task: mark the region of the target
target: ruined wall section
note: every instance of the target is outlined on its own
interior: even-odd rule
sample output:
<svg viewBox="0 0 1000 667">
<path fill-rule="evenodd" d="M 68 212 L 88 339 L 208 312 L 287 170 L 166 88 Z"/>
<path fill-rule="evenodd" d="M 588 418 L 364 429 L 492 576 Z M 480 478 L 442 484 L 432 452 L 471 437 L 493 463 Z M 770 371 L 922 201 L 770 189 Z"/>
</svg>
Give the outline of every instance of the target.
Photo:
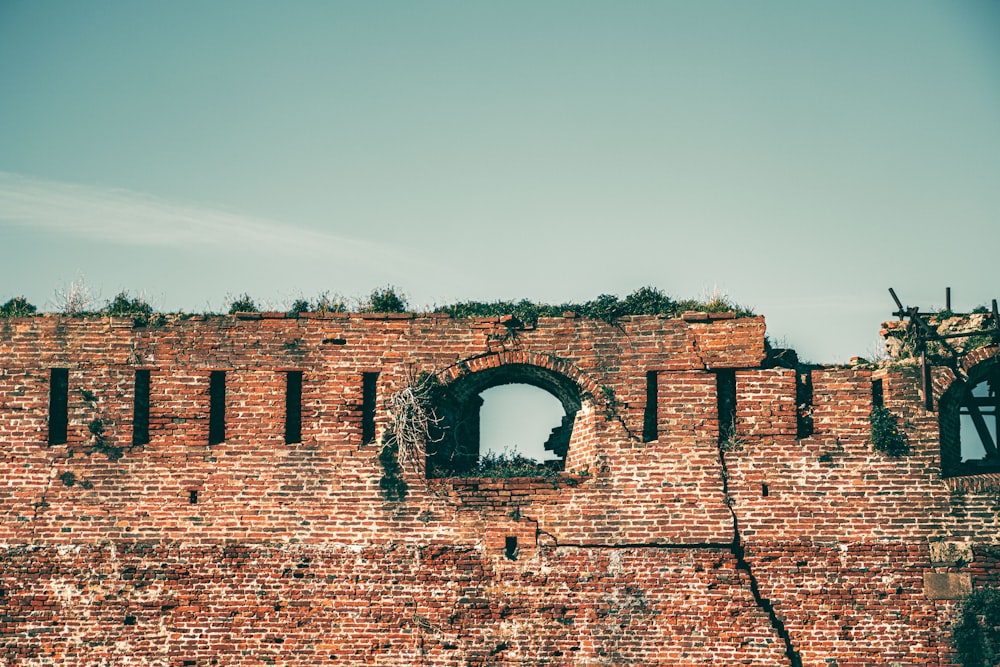
<svg viewBox="0 0 1000 667">
<path fill-rule="evenodd" d="M 763 320 L 626 318 L 616 325 L 568 317 L 542 320 L 531 330 L 511 329 L 498 321 L 405 315 L 197 320 L 141 330 L 122 320 L 11 319 L 0 324 L 0 428 L 6 452 L 0 463 L 0 540 L 4 549 L 0 589 L 0 647 L 13 664 L 121 664 L 134 655 L 151 664 L 315 664 L 336 659 L 344 664 L 771 665 L 952 665 L 955 657 L 948 635 L 966 591 L 998 582 L 1000 505 L 992 475 L 968 481 L 941 476 L 938 414 L 925 408 L 915 367 L 779 367 L 765 360 Z M 585 394 L 564 474 L 558 481 L 425 479 L 412 465 L 403 472 L 410 491 L 403 502 L 388 502 L 380 492 L 379 441 L 387 426 L 382 399 L 423 371 L 449 381 L 486 368 L 527 363 L 570 376 Z M 885 406 L 898 416 L 910 438 L 910 454 L 894 459 L 872 449 L 869 430 L 873 380 L 881 380 Z M 50 446 L 46 440 L 49 370 L 69 368 L 69 442 Z M 150 443 L 131 448 L 132 391 L 136 368 L 151 370 Z M 283 434 L 284 372 L 303 371 L 302 443 L 285 444 Z M 226 442 L 208 446 L 209 373 L 227 371 Z M 377 373 L 376 439 L 363 442 L 363 374 Z M 123 448 L 121 459 L 94 451 L 88 424 L 98 416 L 107 422 L 109 443 Z M 732 425 L 720 413 L 720 390 L 731 378 L 734 388 Z M 649 438 L 649 381 L 655 382 L 655 438 Z"/>
<path fill-rule="evenodd" d="M 0 539 L 16 543 L 73 543 L 127 539 L 196 540 L 201 543 L 232 539 L 302 543 L 396 543 L 403 541 L 479 544 L 485 521 L 497 532 L 542 530 L 556 541 L 577 544 L 726 543 L 730 532 L 711 431 L 691 440 L 683 422 L 702 410 L 696 401 L 671 406 L 668 390 L 661 410 L 663 442 L 639 443 L 645 407 L 643 380 L 649 369 L 683 369 L 702 378 L 697 393 L 705 407 L 714 401 L 714 386 L 707 366 L 753 366 L 763 358 L 761 318 L 692 323 L 648 317 L 627 319 L 615 325 L 572 318 L 543 319 L 531 330 L 511 330 L 494 320 L 456 320 L 435 316 L 353 316 L 317 318 L 191 319 L 156 328 L 133 328 L 127 320 L 40 318 L 6 321 L 0 343 L 0 429 L 12 446 L 0 472 L 4 499 Z M 387 503 L 380 492 L 379 442 L 388 424 L 383 399 L 421 373 L 474 372 L 479 366 L 544 362 L 575 377 L 586 399 L 572 469 L 553 494 L 532 482 L 519 494 L 500 489 L 494 502 L 481 500 L 490 484 L 479 484 L 471 501 L 460 483 L 446 489 L 410 466 L 403 472 L 410 489 L 406 504 Z M 69 368 L 69 422 L 67 443 L 50 445 L 46 439 L 50 368 Z M 150 370 L 150 443 L 132 447 L 133 382 L 137 368 Z M 302 443 L 284 443 L 284 372 L 302 371 Z M 209 378 L 212 371 L 226 371 L 226 441 L 209 446 Z M 362 442 L 362 376 L 377 372 L 376 441 Z M 117 460 L 96 449 L 88 425 L 100 418 L 106 445 L 122 449 Z M 518 526 L 511 515 L 521 514 L 535 523 Z M 672 508 L 650 524 L 648 517 L 664 506 Z"/>
<path fill-rule="evenodd" d="M 951 664 L 955 656 L 948 631 L 958 619 L 962 596 L 974 587 L 998 583 L 995 552 L 1000 516 L 995 491 L 959 492 L 941 473 L 937 414 L 924 408 L 916 367 L 877 368 L 857 366 L 811 369 L 813 433 L 796 439 L 794 415 L 794 370 L 781 368 L 737 372 L 738 412 L 736 446 L 726 453 L 729 486 L 746 551 L 764 597 L 774 605 L 805 664 L 884 664 L 927 665 Z M 873 406 L 872 380 L 881 380 L 885 406 L 898 416 L 909 438 L 910 453 L 895 459 L 872 449 L 868 418 Z"/>
</svg>

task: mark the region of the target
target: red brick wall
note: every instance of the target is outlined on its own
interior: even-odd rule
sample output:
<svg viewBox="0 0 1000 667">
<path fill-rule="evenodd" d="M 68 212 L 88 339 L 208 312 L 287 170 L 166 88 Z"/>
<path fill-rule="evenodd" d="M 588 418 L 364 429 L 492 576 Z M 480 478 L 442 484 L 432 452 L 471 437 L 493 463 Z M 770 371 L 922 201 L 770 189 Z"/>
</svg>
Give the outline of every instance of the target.
<svg viewBox="0 0 1000 667">
<path fill-rule="evenodd" d="M 888 407 L 905 419 L 913 452 L 897 460 L 873 451 L 868 440 L 872 369 L 835 367 L 813 369 L 813 435 L 797 439 L 796 370 L 766 367 L 763 319 L 627 318 L 616 324 L 573 318 L 542 319 L 534 329 L 510 331 L 494 319 L 453 320 L 444 316 L 354 316 L 195 319 L 139 329 L 124 319 L 0 319 L 0 657 L 10 664 L 335 664 L 772 665 L 951 664 L 948 631 L 960 602 L 927 595 L 926 574 L 959 574 L 978 586 L 996 580 L 994 552 L 1000 507 L 990 484 L 958 492 L 941 477 L 936 414 L 924 411 L 917 375 L 909 368 L 878 369 Z M 505 364 L 537 365 L 570 379 L 582 397 L 564 474 L 557 480 L 426 480 L 419 466 L 405 465 L 406 499 L 390 503 L 380 491 L 379 445 L 362 443 L 362 375 L 378 371 L 376 423 L 379 439 L 389 427 L 383 400 L 421 371 L 445 381 Z M 49 368 L 70 368 L 68 443 L 47 443 Z M 150 443 L 132 448 L 133 381 L 136 368 L 151 370 Z M 731 368 L 736 377 L 736 436 L 720 450 L 716 372 Z M 302 443 L 284 443 L 285 373 L 302 370 Z M 226 370 L 226 442 L 208 445 L 209 374 Z M 972 563 L 933 562 L 930 545 L 941 541 L 976 544 Z M 656 440 L 642 442 L 649 371 L 657 381 Z M 96 450 L 87 425 L 97 418 L 120 459 Z M 516 561 L 505 554 L 508 537 L 517 539 Z"/>
</svg>

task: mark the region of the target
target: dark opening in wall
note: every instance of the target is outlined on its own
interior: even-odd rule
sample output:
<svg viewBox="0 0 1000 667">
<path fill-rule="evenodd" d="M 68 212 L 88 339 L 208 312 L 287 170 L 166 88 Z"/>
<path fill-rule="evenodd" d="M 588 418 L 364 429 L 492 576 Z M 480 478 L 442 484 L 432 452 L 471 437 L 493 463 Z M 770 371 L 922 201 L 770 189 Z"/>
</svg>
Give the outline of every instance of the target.
<svg viewBox="0 0 1000 667">
<path fill-rule="evenodd" d="M 286 375 L 285 416 L 285 432 L 284 437 L 285 443 L 301 443 L 301 407 L 303 373 L 299 371 L 288 371 Z"/>
<path fill-rule="evenodd" d="M 944 393 L 939 402 L 939 424 L 942 464 L 942 472 L 946 475 L 962 475 L 1000 471 L 1000 454 L 997 447 L 997 436 L 1000 431 L 1000 359 L 995 357 L 970 369 L 967 382 L 957 381 Z"/>
<path fill-rule="evenodd" d="M 209 435 L 208 444 L 212 445 L 221 443 L 225 441 L 226 376 L 226 371 L 212 371 L 210 377 L 210 385 L 209 390 L 210 402 L 209 425 Z"/>
<path fill-rule="evenodd" d="M 376 437 L 375 418 L 377 394 L 376 393 L 379 373 L 375 372 L 365 372 L 363 376 L 362 421 L 362 440 L 364 444 L 369 444 L 374 443 Z"/>
<path fill-rule="evenodd" d="M 731 369 L 716 370 L 717 382 L 717 393 L 719 441 L 724 443 L 730 441 L 735 435 L 736 411 L 737 406 L 736 397 L 736 388 L 735 371 Z"/>
<path fill-rule="evenodd" d="M 768 497 L 769 495 L 769 488 L 767 483 L 762 483 L 761 486 L 761 493 L 762 497 Z"/>
<path fill-rule="evenodd" d="M 189 504 L 197 504 L 198 500 L 198 490 L 189 490 Z"/>
<path fill-rule="evenodd" d="M 528 364 L 506 364 L 462 376 L 449 385 L 434 387 L 431 398 L 437 420 L 433 427 L 427 447 L 427 477 L 518 477 L 547 476 L 563 469 L 577 412 L 581 406 L 580 391 L 572 380 L 552 370 Z"/>
<path fill-rule="evenodd" d="M 135 374 L 133 420 L 133 445 L 146 445 L 149 441 L 149 420 L 150 370 L 137 370 Z"/>
<path fill-rule="evenodd" d="M 872 382 L 872 404 L 873 408 L 880 408 L 884 406 L 883 379 L 874 379 Z"/>
<path fill-rule="evenodd" d="M 647 371 L 646 376 L 646 400 L 644 416 L 643 437 L 643 442 L 650 442 L 658 439 L 658 373 L 655 371 Z"/>
<path fill-rule="evenodd" d="M 50 372 L 50 387 L 48 433 L 48 441 L 49 445 L 62 444 L 67 441 L 68 417 L 68 368 L 52 368 Z"/>
<path fill-rule="evenodd" d="M 814 421 L 812 416 L 813 408 L 813 390 L 812 373 L 810 369 L 796 371 L 796 405 L 797 427 L 797 438 L 802 439 L 814 434 Z"/>
<path fill-rule="evenodd" d="M 505 539 L 505 557 L 511 560 L 516 560 L 517 552 L 517 536 L 507 536 Z"/>
</svg>

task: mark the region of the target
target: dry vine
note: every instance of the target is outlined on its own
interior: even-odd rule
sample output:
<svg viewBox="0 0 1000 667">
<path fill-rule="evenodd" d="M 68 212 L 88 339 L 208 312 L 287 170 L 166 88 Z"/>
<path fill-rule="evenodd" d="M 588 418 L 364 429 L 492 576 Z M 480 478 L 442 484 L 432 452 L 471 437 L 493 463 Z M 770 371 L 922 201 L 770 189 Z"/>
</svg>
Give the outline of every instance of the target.
<svg viewBox="0 0 1000 667">
<path fill-rule="evenodd" d="M 391 420 L 391 434 L 398 448 L 400 459 L 417 467 L 422 465 L 426 458 L 426 444 L 440 439 L 434 439 L 431 430 L 443 420 L 435 413 L 430 395 L 434 384 L 433 376 L 422 376 L 418 378 L 411 378 L 407 385 L 391 395 L 386 400 L 386 408 Z"/>
</svg>

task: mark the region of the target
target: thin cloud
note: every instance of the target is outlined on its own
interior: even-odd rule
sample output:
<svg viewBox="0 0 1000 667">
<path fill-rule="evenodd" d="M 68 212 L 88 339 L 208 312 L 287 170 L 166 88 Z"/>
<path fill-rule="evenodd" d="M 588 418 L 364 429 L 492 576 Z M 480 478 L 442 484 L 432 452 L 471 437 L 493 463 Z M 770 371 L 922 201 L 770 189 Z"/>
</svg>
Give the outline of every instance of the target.
<svg viewBox="0 0 1000 667">
<path fill-rule="evenodd" d="M 134 191 L 38 179 L 7 172 L 0 172 L 0 224 L 9 224 L 125 245 L 168 247 L 204 247 L 219 246 L 231 249 L 347 256 L 378 250 L 385 253 L 386 248 L 376 244 L 305 229 L 287 224 L 212 208 L 178 203 Z"/>
</svg>

